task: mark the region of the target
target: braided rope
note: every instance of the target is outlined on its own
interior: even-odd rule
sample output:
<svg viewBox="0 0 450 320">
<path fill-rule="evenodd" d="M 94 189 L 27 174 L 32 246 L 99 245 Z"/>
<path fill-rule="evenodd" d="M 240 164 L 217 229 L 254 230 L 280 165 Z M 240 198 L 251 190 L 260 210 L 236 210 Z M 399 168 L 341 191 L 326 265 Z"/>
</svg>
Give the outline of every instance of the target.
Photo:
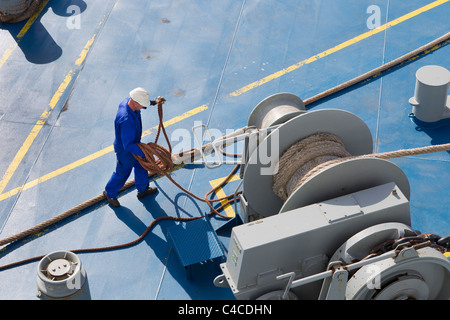
<svg viewBox="0 0 450 320">
<path fill-rule="evenodd" d="M 301 185 L 309 179 L 322 171 L 332 165 L 345 161 L 355 159 L 370 158 L 389 159 L 407 156 L 420 155 L 424 154 L 440 152 L 445 151 L 450 151 L 450 143 L 446 143 L 448 144 L 443 144 L 430 146 L 407 149 L 401 149 L 399 150 L 380 153 L 348 157 L 331 160 L 321 164 L 315 167 L 302 177 L 297 183 L 297 187 Z"/>
<path fill-rule="evenodd" d="M 278 163 L 279 169 L 273 178 L 274 182 L 273 187 L 273 192 L 285 201 L 293 190 L 297 189 L 297 181 L 306 174 L 313 168 L 320 164 L 333 159 L 351 156 L 345 149 L 343 142 L 335 135 L 327 133 L 318 133 L 307 137 L 294 144 L 286 150 L 280 158 Z"/>
<path fill-rule="evenodd" d="M 288 148 L 279 159 L 278 166 L 279 170 L 273 177 L 273 192 L 284 201 L 296 190 L 307 181 L 327 168 L 344 161 L 357 159 L 368 158 L 390 159 L 394 158 L 446 151 L 450 151 L 450 143 L 409 149 L 403 149 L 394 151 L 356 156 L 352 156 L 346 151 L 343 143 L 340 138 L 332 134 L 320 132 L 309 136 L 297 142 Z"/>
<path fill-rule="evenodd" d="M 308 99 L 304 100 L 305 106 L 319 100 L 369 78 L 417 55 L 449 39 L 450 37 L 450 32 L 417 49 L 386 64 L 355 78 L 335 87 L 325 91 Z M 72 215 L 80 212 L 105 199 L 104 195 L 101 194 L 85 202 L 50 219 L 24 231 L 0 240 L 0 247 L 19 240 L 36 233 L 45 228 L 67 218 Z M 427 147 L 389 152 L 384 154 L 385 157 L 389 153 L 392 158 L 400 156 L 405 153 L 405 155 L 412 155 L 444 151 L 450 150 L 450 144 L 444 145 Z M 98 248 L 72 250 L 72 252 L 82 252 L 103 251 L 108 249 L 128 246 L 139 243 L 152 228 L 157 223 L 162 220 L 184 219 L 185 218 L 167 217 L 156 218 L 148 227 L 144 234 L 134 241 L 123 245 Z M 300 183 L 302 183 L 327 166 L 344 160 L 336 159 L 319 165 L 309 172 L 301 179 Z M 20 261 L 4 266 L 0 266 L 0 270 L 8 268 L 40 259 L 45 256 L 40 256 Z M 135 184 L 135 180 L 129 180 L 120 191 L 124 190 L 131 187 Z M 160 120 L 160 124 L 155 142 L 159 139 L 160 130 L 165 128 Z M 228 176 L 223 183 L 205 195 L 204 201 L 207 196 L 225 183 L 228 179 Z M 220 210 L 235 199 L 232 199 L 215 210 Z M 159 150 L 155 152 L 165 159 L 164 151 Z M 194 153 L 196 149 L 192 149 L 186 152 Z M 376 157 L 374 153 L 365 157 Z M 152 162 L 151 157 L 146 157 L 147 160 Z M 150 177 L 154 175 L 154 172 L 149 172 Z M 206 202 L 211 207 L 211 200 Z M 164 129 L 163 131 L 168 141 L 167 136 Z M 197 217 L 189 219 L 197 219 L 202 217 Z M 41 0 L 35 0 L 34 3 L 36 3 Z M 234 172 L 238 166 L 231 171 Z M 160 108 L 158 103 L 158 113 Z M 383 154 L 378 154 L 380 158 Z M 0 16 L 2 19 L 6 16 Z M 215 200 L 219 201 L 225 198 Z M 154 155 L 153 151 L 149 150 Z M 348 161 L 348 158 L 343 159 Z"/>
</svg>

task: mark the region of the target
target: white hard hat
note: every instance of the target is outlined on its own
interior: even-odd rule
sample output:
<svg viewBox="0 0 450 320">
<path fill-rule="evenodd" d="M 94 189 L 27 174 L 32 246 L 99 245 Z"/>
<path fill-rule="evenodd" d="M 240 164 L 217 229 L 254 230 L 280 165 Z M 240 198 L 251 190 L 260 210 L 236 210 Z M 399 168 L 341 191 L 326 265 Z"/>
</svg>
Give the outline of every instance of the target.
<svg viewBox="0 0 450 320">
<path fill-rule="evenodd" d="M 150 104 L 149 93 L 144 89 L 140 87 L 133 89 L 130 93 L 130 97 L 144 107 L 146 107 L 150 106 Z"/>
</svg>

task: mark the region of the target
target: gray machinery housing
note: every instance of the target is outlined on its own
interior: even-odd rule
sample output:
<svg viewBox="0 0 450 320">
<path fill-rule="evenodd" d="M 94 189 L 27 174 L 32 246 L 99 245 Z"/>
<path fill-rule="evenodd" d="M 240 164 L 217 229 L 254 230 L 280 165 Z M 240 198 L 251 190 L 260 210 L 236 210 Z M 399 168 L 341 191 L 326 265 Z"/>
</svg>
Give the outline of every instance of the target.
<svg viewBox="0 0 450 320">
<path fill-rule="evenodd" d="M 266 138 L 258 140 L 254 148 L 248 140 L 245 147 L 245 165 L 241 173 L 243 184 L 240 213 L 245 224 L 233 227 L 226 262 L 221 265 L 222 274 L 213 281 L 216 286 L 230 288 L 237 299 L 450 299 L 450 263 L 444 255 L 425 241 L 418 245 L 408 242 L 409 237 L 418 237 L 417 232 L 411 229 L 409 201 L 410 189 L 408 179 L 400 168 L 389 161 L 376 158 L 361 158 L 345 160 L 330 166 L 308 179 L 283 202 L 272 190 L 273 175 L 260 173 L 262 168 L 267 168 L 267 159 L 260 160 L 259 149 L 275 151 L 268 157 L 274 162 L 292 144 L 314 133 L 325 132 L 334 134 L 341 138 L 347 151 L 352 155 L 370 154 L 372 150 L 372 137 L 369 130 L 362 120 L 348 112 L 334 109 L 306 112 L 299 98 L 287 93 L 283 93 L 266 98 L 254 110 L 249 120 L 249 125 L 257 125 L 276 126 Z M 402 244 L 383 253 L 374 254 L 371 250 L 392 239 L 403 239 Z M 280 124 L 273 118 L 274 114 L 282 120 Z M 263 120 L 268 116 L 273 117 L 268 121 Z"/>
</svg>

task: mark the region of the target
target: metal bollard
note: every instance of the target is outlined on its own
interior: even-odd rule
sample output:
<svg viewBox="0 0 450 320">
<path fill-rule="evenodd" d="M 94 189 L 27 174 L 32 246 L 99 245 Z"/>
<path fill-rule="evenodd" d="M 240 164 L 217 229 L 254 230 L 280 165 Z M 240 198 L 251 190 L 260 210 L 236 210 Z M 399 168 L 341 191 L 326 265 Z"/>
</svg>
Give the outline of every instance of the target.
<svg viewBox="0 0 450 320">
<path fill-rule="evenodd" d="M 416 81 L 414 97 L 409 98 L 409 102 L 412 106 L 412 115 L 418 120 L 427 123 L 436 122 L 450 117 L 450 96 L 447 96 L 450 82 L 450 73 L 446 68 L 435 65 L 429 65 L 420 68 L 416 73 Z"/>
</svg>

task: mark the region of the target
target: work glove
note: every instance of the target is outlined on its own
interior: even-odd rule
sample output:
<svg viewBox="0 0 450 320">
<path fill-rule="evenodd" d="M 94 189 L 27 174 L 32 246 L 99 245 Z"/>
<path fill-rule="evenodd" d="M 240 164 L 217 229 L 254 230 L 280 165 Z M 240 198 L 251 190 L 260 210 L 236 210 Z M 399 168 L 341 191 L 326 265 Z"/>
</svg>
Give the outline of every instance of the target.
<svg viewBox="0 0 450 320">
<path fill-rule="evenodd" d="M 164 104 L 164 103 L 166 100 L 164 97 L 160 96 L 158 96 L 155 100 L 155 101 L 158 105 L 159 103 Z"/>
</svg>

